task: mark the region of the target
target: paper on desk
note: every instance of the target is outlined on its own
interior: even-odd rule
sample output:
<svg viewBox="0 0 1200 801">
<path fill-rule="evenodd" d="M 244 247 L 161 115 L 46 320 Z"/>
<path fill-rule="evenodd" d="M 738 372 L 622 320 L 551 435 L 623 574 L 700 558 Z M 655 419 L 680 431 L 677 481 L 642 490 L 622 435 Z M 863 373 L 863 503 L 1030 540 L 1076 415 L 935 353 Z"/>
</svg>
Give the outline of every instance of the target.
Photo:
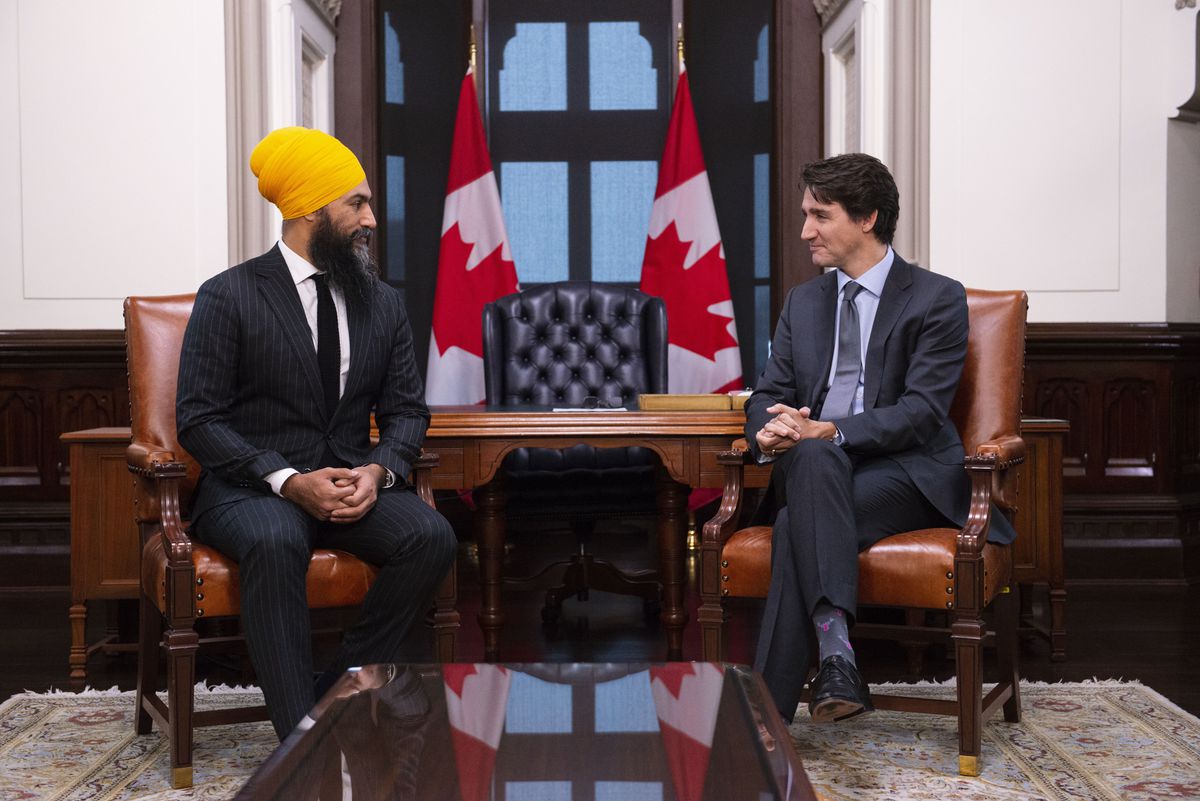
<svg viewBox="0 0 1200 801">
<path fill-rule="evenodd" d="M 552 408 L 552 412 L 619 412 L 628 411 L 627 407 L 603 408 L 592 408 L 570 407 L 561 407 L 559 408 Z"/>
</svg>

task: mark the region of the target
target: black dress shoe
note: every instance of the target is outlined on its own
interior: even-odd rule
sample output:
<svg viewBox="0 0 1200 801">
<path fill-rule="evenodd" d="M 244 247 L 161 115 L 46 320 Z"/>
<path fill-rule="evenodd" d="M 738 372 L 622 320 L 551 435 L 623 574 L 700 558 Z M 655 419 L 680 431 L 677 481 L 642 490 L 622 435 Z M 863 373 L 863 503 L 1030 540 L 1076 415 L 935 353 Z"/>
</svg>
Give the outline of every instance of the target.
<svg viewBox="0 0 1200 801">
<path fill-rule="evenodd" d="M 856 667 L 842 656 L 831 656 L 823 660 L 817 675 L 810 684 L 809 712 L 813 721 L 819 723 L 843 720 L 867 712 L 874 711 L 868 686 L 862 679 Z"/>
</svg>

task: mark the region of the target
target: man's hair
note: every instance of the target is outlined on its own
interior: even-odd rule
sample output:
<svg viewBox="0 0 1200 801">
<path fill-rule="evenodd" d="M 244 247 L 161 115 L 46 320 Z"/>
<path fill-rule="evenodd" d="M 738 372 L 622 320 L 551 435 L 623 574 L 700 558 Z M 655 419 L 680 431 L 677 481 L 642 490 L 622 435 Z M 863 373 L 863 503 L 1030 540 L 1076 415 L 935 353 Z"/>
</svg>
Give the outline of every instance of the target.
<svg viewBox="0 0 1200 801">
<path fill-rule="evenodd" d="M 898 192 L 894 179 L 885 165 L 873 156 L 861 153 L 851 153 L 809 163 L 801 169 L 801 189 L 806 188 L 819 203 L 839 203 L 853 220 L 858 221 L 868 218 L 873 211 L 878 213 L 872 233 L 883 244 L 890 245 L 894 236 L 899 214 Z"/>
</svg>

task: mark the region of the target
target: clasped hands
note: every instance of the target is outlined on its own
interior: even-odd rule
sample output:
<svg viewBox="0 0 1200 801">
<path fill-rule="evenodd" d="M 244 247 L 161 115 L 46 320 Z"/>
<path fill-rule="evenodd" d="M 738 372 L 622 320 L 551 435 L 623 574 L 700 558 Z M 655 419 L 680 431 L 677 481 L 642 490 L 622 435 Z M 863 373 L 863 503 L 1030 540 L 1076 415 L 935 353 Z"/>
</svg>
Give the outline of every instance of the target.
<svg viewBox="0 0 1200 801">
<path fill-rule="evenodd" d="M 384 468 L 376 463 L 356 468 L 323 468 L 306 473 L 297 473 L 288 478 L 281 490 L 282 496 L 298 505 L 311 516 L 319 520 L 337 523 L 353 523 L 362 518 L 376 503 L 379 489 L 386 476 Z"/>
<path fill-rule="evenodd" d="M 811 409 L 807 407 L 794 408 L 781 403 L 776 403 L 766 409 L 767 413 L 776 415 L 754 435 L 761 453 L 772 458 L 789 449 L 798 441 L 812 438 L 832 440 L 837 430 L 833 423 L 814 420 L 810 419 Z"/>
</svg>

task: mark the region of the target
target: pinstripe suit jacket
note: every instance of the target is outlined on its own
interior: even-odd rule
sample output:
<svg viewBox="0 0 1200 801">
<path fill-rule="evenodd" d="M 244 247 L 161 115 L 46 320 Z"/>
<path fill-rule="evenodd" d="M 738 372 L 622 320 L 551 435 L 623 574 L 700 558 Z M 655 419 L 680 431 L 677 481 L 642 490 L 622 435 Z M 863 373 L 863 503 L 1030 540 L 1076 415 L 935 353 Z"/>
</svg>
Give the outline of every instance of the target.
<svg viewBox="0 0 1200 801">
<path fill-rule="evenodd" d="M 318 468 L 326 446 L 348 465 L 379 463 L 403 481 L 419 453 L 429 421 L 405 308 L 395 290 L 380 281 L 369 304 L 347 297 L 350 344 L 350 365 L 345 389 L 336 409 L 326 410 L 311 331 L 291 276 L 277 246 L 270 251 L 211 278 L 200 287 L 186 331 L 180 361 L 176 405 L 178 440 L 202 466 L 201 480 L 193 499 L 192 520 L 211 507 L 272 491 L 262 477 L 286 466 L 302 470 Z M 380 434 L 379 444 L 371 446 L 369 419 L 374 410 Z"/>
</svg>

